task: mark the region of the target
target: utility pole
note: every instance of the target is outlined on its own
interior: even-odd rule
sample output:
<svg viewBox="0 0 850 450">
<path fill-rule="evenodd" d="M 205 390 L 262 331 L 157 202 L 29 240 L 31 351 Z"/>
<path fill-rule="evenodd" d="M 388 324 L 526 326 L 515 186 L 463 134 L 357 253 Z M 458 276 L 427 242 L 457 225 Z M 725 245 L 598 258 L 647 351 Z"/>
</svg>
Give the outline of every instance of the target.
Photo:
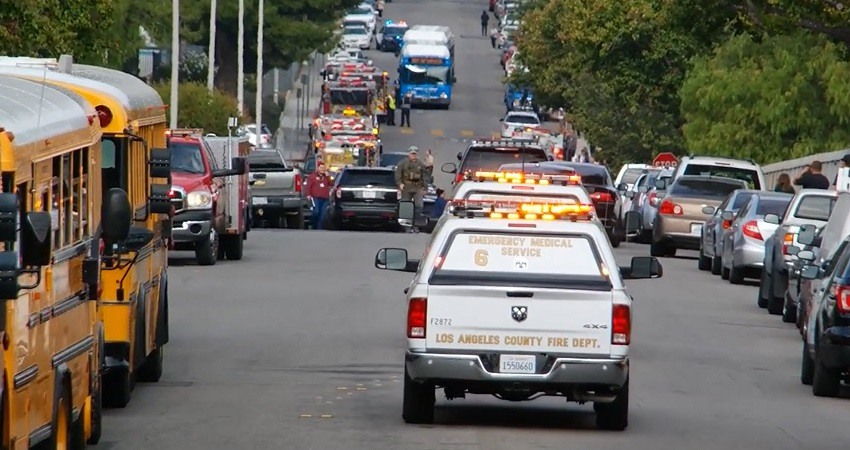
<svg viewBox="0 0 850 450">
<path fill-rule="evenodd" d="M 258 11 L 258 24 L 257 47 L 257 69 L 256 108 L 255 117 L 258 136 L 261 132 L 262 122 L 263 77 L 263 47 L 264 15 L 264 0 L 259 0 Z"/>
<path fill-rule="evenodd" d="M 171 66 L 170 115 L 170 129 L 177 129 L 178 105 L 178 99 L 179 93 L 178 89 L 179 77 L 180 31 L 179 9 L 180 5 L 179 0 L 172 0 L 172 31 Z"/>
<path fill-rule="evenodd" d="M 211 0 L 210 23 L 209 49 L 208 54 L 208 71 L 207 84 L 208 90 L 212 93 L 214 89 L 215 63 L 216 35 L 216 24 L 217 0 Z"/>
<path fill-rule="evenodd" d="M 239 0 L 238 25 L 238 35 L 237 64 L 238 68 L 237 81 L 237 101 L 239 109 L 239 115 L 240 121 L 245 110 L 244 99 L 244 0 Z"/>
</svg>

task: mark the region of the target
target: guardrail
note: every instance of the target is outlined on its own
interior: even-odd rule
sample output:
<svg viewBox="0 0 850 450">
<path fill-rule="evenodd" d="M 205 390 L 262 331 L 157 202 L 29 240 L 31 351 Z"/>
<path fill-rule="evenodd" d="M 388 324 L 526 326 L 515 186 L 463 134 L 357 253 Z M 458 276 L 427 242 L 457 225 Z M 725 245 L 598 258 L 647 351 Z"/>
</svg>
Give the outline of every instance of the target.
<svg viewBox="0 0 850 450">
<path fill-rule="evenodd" d="M 767 189 L 771 189 L 775 186 L 778 176 L 782 173 L 787 173 L 793 179 L 799 176 L 813 161 L 817 160 L 821 161 L 823 168 L 822 172 L 831 182 L 835 179 L 839 168 L 839 162 L 844 155 L 850 153 L 850 149 L 842 150 L 817 154 L 809 156 L 761 166 L 767 182 Z"/>
</svg>

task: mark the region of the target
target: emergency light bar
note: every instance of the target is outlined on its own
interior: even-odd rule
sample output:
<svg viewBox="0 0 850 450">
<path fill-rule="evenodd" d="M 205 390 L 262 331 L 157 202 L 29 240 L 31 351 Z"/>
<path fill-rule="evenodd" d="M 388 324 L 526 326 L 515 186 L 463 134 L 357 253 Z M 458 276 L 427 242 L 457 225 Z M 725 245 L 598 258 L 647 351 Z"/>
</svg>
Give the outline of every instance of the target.
<svg viewBox="0 0 850 450">
<path fill-rule="evenodd" d="M 569 220 L 573 221 L 584 220 L 592 220 L 595 214 L 595 207 L 591 204 L 548 204 L 524 203 L 507 206 L 498 205 L 494 203 L 488 209 L 487 204 L 477 208 L 466 208 L 456 207 L 451 210 L 451 214 L 457 217 L 464 218 L 486 217 L 491 219 L 528 220 Z"/>
<path fill-rule="evenodd" d="M 194 137 L 202 136 L 204 130 L 200 128 L 180 128 L 176 129 L 170 129 L 165 132 L 166 136 Z"/>
<path fill-rule="evenodd" d="M 470 181 L 496 181 L 500 183 L 515 183 L 545 185 L 559 184 L 564 185 L 581 185 L 581 176 L 577 175 L 546 174 L 534 173 L 510 172 L 498 172 L 476 171 L 475 173 L 466 173 L 465 180 Z"/>
<path fill-rule="evenodd" d="M 542 148 L 536 139 L 518 139 L 474 139 L 471 144 L 473 146 L 488 146 L 493 147 L 516 148 L 523 148 L 527 147 L 536 148 Z"/>
</svg>

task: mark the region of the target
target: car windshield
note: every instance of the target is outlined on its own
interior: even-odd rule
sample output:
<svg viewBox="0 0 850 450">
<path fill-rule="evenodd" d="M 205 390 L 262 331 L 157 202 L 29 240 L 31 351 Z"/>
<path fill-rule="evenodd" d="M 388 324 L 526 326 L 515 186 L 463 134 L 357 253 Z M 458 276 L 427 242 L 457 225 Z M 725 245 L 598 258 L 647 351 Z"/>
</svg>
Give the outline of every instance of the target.
<svg viewBox="0 0 850 450">
<path fill-rule="evenodd" d="M 353 15 L 365 15 L 374 14 L 371 8 L 366 8 L 360 7 L 362 8 L 357 8 L 353 10 L 350 14 Z"/>
<path fill-rule="evenodd" d="M 500 149 L 489 147 L 472 147 L 466 154 L 461 167 L 461 172 L 484 170 L 496 170 L 503 165 L 507 164 L 524 162 L 529 163 L 543 162 L 548 161 L 548 157 L 543 149 L 535 148 L 524 148 L 521 153 L 519 149 Z"/>
<path fill-rule="evenodd" d="M 343 35 L 365 35 L 367 34 L 367 30 L 365 28 L 356 26 L 352 26 L 350 27 L 346 27 L 343 32 Z"/>
<path fill-rule="evenodd" d="M 468 285 L 558 287 L 575 287 L 580 285 L 585 289 L 610 289 L 610 283 L 603 272 L 600 257 L 591 238 L 577 234 L 536 234 L 532 236 L 525 234 L 505 232 L 495 233 L 463 230 L 452 235 L 451 240 L 446 243 L 441 253 L 442 262 L 434 271 L 429 281 L 431 285 Z M 486 260 L 483 265 L 478 260 Z"/>
<path fill-rule="evenodd" d="M 622 177 L 619 183 L 631 184 L 635 183 L 635 181 L 647 170 L 640 168 L 642 169 L 628 169 L 624 172 Z"/>
<path fill-rule="evenodd" d="M 406 65 L 400 75 L 401 81 L 406 83 L 415 84 L 443 84 L 447 82 L 449 78 L 449 67 L 439 66 Z"/>
<path fill-rule="evenodd" d="M 359 20 L 344 20 L 343 24 L 345 28 L 357 28 L 357 27 L 366 29 L 368 26 L 366 22 Z"/>
<path fill-rule="evenodd" d="M 541 123 L 537 117 L 530 115 L 513 114 L 509 114 L 504 120 L 505 123 L 514 123 L 535 125 L 539 125 Z"/>
<path fill-rule="evenodd" d="M 829 196 L 808 195 L 803 197 L 796 209 L 794 216 L 801 219 L 817 220 L 822 221 L 827 221 L 836 202 L 836 198 Z"/>
<path fill-rule="evenodd" d="M 736 168 L 726 166 L 704 165 L 691 163 L 687 165 L 682 175 L 693 175 L 731 178 L 741 180 L 747 183 L 747 189 L 753 189 L 758 190 L 762 189 L 759 180 L 759 175 L 757 171 L 752 169 Z"/>
<path fill-rule="evenodd" d="M 380 156 L 380 166 L 384 167 L 388 167 L 395 166 L 407 157 L 407 154 L 401 153 L 396 154 L 394 153 L 385 153 Z"/>
<path fill-rule="evenodd" d="M 339 182 L 341 186 L 346 186 L 353 187 L 370 185 L 380 187 L 395 187 L 395 176 L 392 171 L 382 170 L 347 170 L 343 172 Z"/>
<path fill-rule="evenodd" d="M 172 171 L 177 172 L 196 174 L 202 174 L 206 172 L 200 147 L 198 144 L 184 143 L 171 143 L 168 147 L 171 151 L 170 167 Z"/>
<path fill-rule="evenodd" d="M 271 151 L 255 150 L 249 153 L 248 160 L 249 166 L 251 171 L 282 171 L 287 169 L 283 159 L 278 151 Z"/>
<path fill-rule="evenodd" d="M 696 179 L 683 179 L 679 178 L 668 190 L 670 195 L 679 197 L 723 199 L 735 190 L 743 188 L 740 184 L 728 182 L 722 182 L 718 180 Z"/>
<path fill-rule="evenodd" d="M 781 219 L 792 197 L 790 196 L 786 199 L 776 199 L 772 198 L 768 199 L 760 199 L 756 209 L 756 216 L 763 217 L 768 214 L 774 214 L 780 217 Z"/>
</svg>

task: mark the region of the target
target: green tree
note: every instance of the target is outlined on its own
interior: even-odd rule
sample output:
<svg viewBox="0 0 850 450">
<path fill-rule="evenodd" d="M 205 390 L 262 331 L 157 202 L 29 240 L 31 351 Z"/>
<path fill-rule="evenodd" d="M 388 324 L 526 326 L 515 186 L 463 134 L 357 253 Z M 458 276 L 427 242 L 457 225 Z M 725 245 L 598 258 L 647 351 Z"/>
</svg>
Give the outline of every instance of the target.
<svg viewBox="0 0 850 450">
<path fill-rule="evenodd" d="M 180 83 L 178 93 L 178 123 L 180 127 L 189 128 L 203 128 L 205 132 L 214 133 L 218 135 L 227 135 L 227 123 L 229 117 L 237 116 L 237 107 L 235 99 L 222 91 L 216 90 L 211 94 L 204 83 L 190 82 L 191 83 Z M 165 103 L 170 103 L 170 84 L 162 83 L 154 86 Z"/>
<path fill-rule="evenodd" d="M 104 61 L 110 42 L 107 36 L 103 36 L 103 30 L 110 28 L 113 22 L 113 5 L 111 0 L 64 0 L 60 2 L 53 0 L 4 0 L 0 9 L 0 54 L 19 56 L 56 57 L 60 54 L 73 54 L 78 61 L 96 63 Z"/>
<path fill-rule="evenodd" d="M 850 9 L 847 4 L 837 0 L 734 0 L 730 3 L 750 25 L 762 31 L 773 33 L 779 33 L 801 29 L 824 35 L 847 46 L 850 46 Z"/>
<path fill-rule="evenodd" d="M 627 2 L 612 2 L 608 0 L 550 0 L 537 4 L 526 13 L 518 41 L 521 61 L 529 68 L 528 76 L 536 94 L 547 104 L 566 104 L 572 124 L 586 133 L 590 141 L 606 149 L 606 154 L 613 162 L 649 160 L 655 152 L 680 150 L 683 146 L 678 91 L 694 56 L 707 53 L 736 26 L 736 11 L 721 0 L 634 0 Z"/>
<path fill-rule="evenodd" d="M 828 40 L 824 36 L 803 32 L 759 38 L 746 34 L 735 36 L 718 48 L 713 55 L 698 59 L 681 88 L 682 110 L 687 122 L 683 129 L 689 150 L 697 153 L 753 159 L 761 163 L 769 163 L 847 147 L 850 142 L 850 88 L 846 82 L 850 77 L 850 67 L 843 47 Z"/>
</svg>

